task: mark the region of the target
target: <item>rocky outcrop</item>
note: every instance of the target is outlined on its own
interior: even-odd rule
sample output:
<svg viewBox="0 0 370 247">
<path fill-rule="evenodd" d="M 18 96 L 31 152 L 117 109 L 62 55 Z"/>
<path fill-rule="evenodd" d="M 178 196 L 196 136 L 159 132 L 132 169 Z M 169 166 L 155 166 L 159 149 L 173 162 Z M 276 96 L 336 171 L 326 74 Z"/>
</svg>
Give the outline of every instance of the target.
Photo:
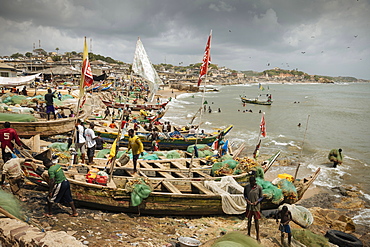
<svg viewBox="0 0 370 247">
<path fill-rule="evenodd" d="M 85 246 L 80 242 L 73 237 L 69 235 L 63 231 L 53 231 L 43 232 L 37 228 L 29 225 L 25 223 L 18 220 L 6 218 L 0 218 L 0 246 L 11 246 L 16 247 L 21 246 L 28 247 L 41 246 L 56 246 L 60 247 L 79 246 Z"/>
</svg>

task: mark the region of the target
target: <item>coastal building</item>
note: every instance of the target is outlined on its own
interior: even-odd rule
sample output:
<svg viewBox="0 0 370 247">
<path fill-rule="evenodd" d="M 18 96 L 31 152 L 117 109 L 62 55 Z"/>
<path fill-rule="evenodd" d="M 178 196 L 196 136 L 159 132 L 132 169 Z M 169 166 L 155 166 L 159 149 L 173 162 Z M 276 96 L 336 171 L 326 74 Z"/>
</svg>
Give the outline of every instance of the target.
<svg viewBox="0 0 370 247">
<path fill-rule="evenodd" d="M 17 70 L 13 67 L 4 63 L 0 63 L 0 76 L 3 77 L 16 77 L 17 75 Z"/>
</svg>

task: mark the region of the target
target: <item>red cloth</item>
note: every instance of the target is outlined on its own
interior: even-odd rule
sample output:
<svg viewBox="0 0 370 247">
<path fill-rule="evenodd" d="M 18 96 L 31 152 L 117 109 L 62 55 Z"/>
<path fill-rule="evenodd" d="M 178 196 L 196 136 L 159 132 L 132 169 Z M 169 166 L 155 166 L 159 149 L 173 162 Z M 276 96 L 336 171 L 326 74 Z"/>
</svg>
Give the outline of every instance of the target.
<svg viewBox="0 0 370 247">
<path fill-rule="evenodd" d="M 261 213 L 258 211 L 248 210 L 247 208 L 246 213 L 246 217 L 249 219 L 251 219 L 253 215 L 255 218 L 256 220 L 257 218 L 257 220 L 261 218 Z"/>
<path fill-rule="evenodd" d="M 22 146 L 21 142 L 15 129 L 11 128 L 3 128 L 5 129 L 0 129 L 0 136 L 1 148 L 4 149 L 8 146 L 12 151 L 14 148 L 14 146 L 12 142 L 10 141 L 14 140 L 20 146 Z"/>
</svg>

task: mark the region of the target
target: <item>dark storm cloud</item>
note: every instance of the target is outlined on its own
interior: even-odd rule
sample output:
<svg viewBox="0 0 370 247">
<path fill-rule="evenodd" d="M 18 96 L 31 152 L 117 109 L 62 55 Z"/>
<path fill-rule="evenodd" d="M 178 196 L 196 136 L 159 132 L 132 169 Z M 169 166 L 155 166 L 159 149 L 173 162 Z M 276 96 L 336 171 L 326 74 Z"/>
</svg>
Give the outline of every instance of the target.
<svg viewBox="0 0 370 247">
<path fill-rule="evenodd" d="M 3 2 L 0 11 L 0 28 L 3 38 L 0 42 L 1 55 L 9 55 L 13 53 L 31 51 L 33 42 L 37 44 L 40 38 L 43 49 L 53 51 L 57 46 L 61 51 L 82 50 L 82 37 L 86 36 L 93 41 L 93 52 L 108 56 L 127 62 L 132 62 L 137 37 L 140 37 L 153 63 L 171 63 L 176 65 L 180 62 L 187 64 L 200 62 L 209 32 L 213 29 L 212 54 L 212 63 L 238 70 L 263 70 L 275 67 L 290 69 L 297 68 L 311 74 L 332 75 L 347 75 L 370 79 L 369 65 L 370 49 L 368 45 L 370 41 L 369 16 L 370 4 L 369 0 L 350 1 L 346 0 L 226 0 L 222 1 L 208 0 L 130 0 L 100 1 L 83 0 L 75 1 L 69 0 L 41 1 L 20 0 Z"/>
</svg>

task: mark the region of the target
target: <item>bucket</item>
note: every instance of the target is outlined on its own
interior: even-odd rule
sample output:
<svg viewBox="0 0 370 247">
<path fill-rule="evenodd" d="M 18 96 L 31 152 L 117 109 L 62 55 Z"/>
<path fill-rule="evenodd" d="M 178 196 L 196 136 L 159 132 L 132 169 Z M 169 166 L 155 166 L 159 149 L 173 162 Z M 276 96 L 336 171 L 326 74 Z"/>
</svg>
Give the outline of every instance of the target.
<svg viewBox="0 0 370 247">
<path fill-rule="evenodd" d="M 178 240 L 180 244 L 180 247 L 195 247 L 200 245 L 202 243 L 198 240 L 193 238 L 187 237 L 179 237 Z"/>
</svg>

